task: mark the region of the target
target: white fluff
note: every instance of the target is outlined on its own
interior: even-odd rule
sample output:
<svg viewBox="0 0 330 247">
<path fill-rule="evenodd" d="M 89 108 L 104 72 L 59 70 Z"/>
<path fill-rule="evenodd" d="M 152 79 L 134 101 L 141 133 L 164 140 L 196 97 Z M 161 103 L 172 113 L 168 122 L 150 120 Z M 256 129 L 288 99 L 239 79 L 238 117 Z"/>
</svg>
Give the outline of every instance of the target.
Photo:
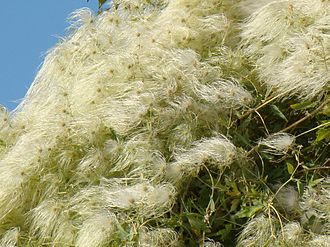
<svg viewBox="0 0 330 247">
<path fill-rule="evenodd" d="M 260 145 L 263 152 L 275 155 L 283 155 L 287 153 L 294 143 L 295 137 L 289 134 L 285 133 L 278 133 L 270 135 L 268 137 L 259 141 L 259 147 Z"/>
</svg>

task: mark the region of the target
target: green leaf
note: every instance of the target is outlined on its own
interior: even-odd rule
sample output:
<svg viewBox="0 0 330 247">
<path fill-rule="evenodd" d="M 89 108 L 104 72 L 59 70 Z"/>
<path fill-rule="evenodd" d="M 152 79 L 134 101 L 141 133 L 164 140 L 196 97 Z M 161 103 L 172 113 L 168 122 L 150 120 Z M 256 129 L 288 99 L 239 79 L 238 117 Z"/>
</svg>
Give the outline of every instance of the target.
<svg viewBox="0 0 330 247">
<path fill-rule="evenodd" d="M 243 121 L 239 126 L 239 128 L 243 130 L 247 130 L 247 128 L 251 122 L 252 117 L 250 116 L 252 115 L 249 116 L 244 120 Z"/>
<path fill-rule="evenodd" d="M 205 223 L 204 224 L 204 220 L 203 216 L 195 213 L 187 213 L 186 216 L 189 223 L 190 224 L 193 231 L 203 231 L 207 230 L 207 227 Z"/>
<path fill-rule="evenodd" d="M 241 200 L 239 199 L 235 199 L 231 201 L 230 213 L 231 212 L 232 212 L 236 211 L 239 206 L 241 202 Z"/>
<path fill-rule="evenodd" d="M 288 122 L 288 119 L 286 117 L 276 105 L 270 105 L 272 111 L 275 115 L 276 116 L 282 119 L 286 122 Z"/>
<path fill-rule="evenodd" d="M 233 225 L 231 224 L 225 224 L 225 228 L 218 231 L 214 236 L 220 236 L 222 240 L 222 241 L 226 239 L 227 239 L 228 235 L 229 236 L 233 229 Z"/>
<path fill-rule="evenodd" d="M 215 204 L 213 199 L 211 198 L 209 202 L 209 206 L 208 206 L 211 212 L 214 212 L 215 210 Z"/>
<path fill-rule="evenodd" d="M 312 187 L 316 186 L 318 184 L 324 180 L 324 178 L 320 178 L 318 179 L 312 180 L 309 182 L 309 186 Z"/>
<path fill-rule="evenodd" d="M 291 163 L 287 162 L 287 170 L 290 175 L 293 173 L 295 168 L 294 167 Z"/>
<path fill-rule="evenodd" d="M 297 180 L 296 183 L 297 183 L 297 187 L 299 195 L 302 195 L 303 193 L 303 185 L 301 181 L 299 180 Z"/>
<path fill-rule="evenodd" d="M 98 0 L 99 6 L 100 9 L 107 0 Z"/>
<path fill-rule="evenodd" d="M 240 133 L 235 132 L 234 134 L 237 140 L 240 144 L 244 146 L 251 147 L 251 145 L 249 141 L 250 141 L 249 138 L 248 138 L 244 136 L 239 134 Z"/>
<path fill-rule="evenodd" d="M 290 105 L 291 108 L 295 110 L 303 110 L 311 108 L 315 106 L 317 104 L 314 102 L 308 101 L 304 101 L 306 102 L 303 102 L 295 104 Z"/>
<path fill-rule="evenodd" d="M 317 137 L 315 141 L 315 142 L 319 142 L 323 140 L 330 141 L 330 128 L 324 128 L 326 129 L 321 129 L 317 131 Z"/>
<path fill-rule="evenodd" d="M 119 235 L 120 235 L 122 239 L 126 239 L 129 235 L 129 233 L 125 231 L 125 229 L 119 224 L 117 224 L 117 231 Z"/>
<path fill-rule="evenodd" d="M 238 218 L 251 218 L 253 216 L 258 212 L 264 207 L 262 204 L 257 204 L 259 205 L 250 206 L 241 208 L 243 209 L 239 211 L 236 215 Z"/>
<path fill-rule="evenodd" d="M 330 106 L 328 105 L 324 107 L 322 113 L 327 116 L 330 117 Z"/>
</svg>

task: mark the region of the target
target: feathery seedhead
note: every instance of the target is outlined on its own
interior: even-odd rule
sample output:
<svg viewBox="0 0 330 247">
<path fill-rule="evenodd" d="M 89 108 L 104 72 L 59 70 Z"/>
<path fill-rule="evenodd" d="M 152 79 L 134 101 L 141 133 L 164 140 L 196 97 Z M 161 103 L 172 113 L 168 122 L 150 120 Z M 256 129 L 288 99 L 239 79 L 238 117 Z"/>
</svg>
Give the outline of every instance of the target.
<svg viewBox="0 0 330 247">
<path fill-rule="evenodd" d="M 257 9 L 247 20 L 242 26 L 242 34 L 244 49 L 249 56 L 255 58 L 260 77 L 269 87 L 285 98 L 295 95 L 303 99 L 310 99 L 322 93 L 324 87 L 329 84 L 329 71 L 327 62 L 324 58 L 329 57 L 329 38 L 324 30 L 330 30 L 330 26 L 321 20 L 329 19 L 330 13 L 329 2 L 320 0 L 308 1 L 293 0 L 291 1 L 266 1 L 264 6 Z"/>
<path fill-rule="evenodd" d="M 234 109 L 250 105 L 253 100 L 252 95 L 240 85 L 237 81 L 233 80 L 219 80 L 208 85 L 201 85 L 197 92 L 198 96 L 207 102 L 224 107 L 227 107 L 231 109 Z"/>
<path fill-rule="evenodd" d="M 62 202 L 54 198 L 52 199 L 44 200 L 37 206 L 29 212 L 30 230 L 31 234 L 38 237 L 44 241 L 51 238 L 52 239 L 66 237 L 64 236 L 58 236 L 58 231 L 69 221 L 68 216 L 65 210 L 65 204 Z M 70 234 L 71 228 L 67 227 L 66 235 Z"/>
<path fill-rule="evenodd" d="M 311 247 L 328 247 L 330 242 L 330 235 L 314 235 L 312 239 L 309 241 L 308 241 L 306 246 Z"/>
<path fill-rule="evenodd" d="M 237 49 L 236 25 L 239 14 L 235 13 L 238 1 L 249 5 L 252 1 L 176 0 L 113 0 L 111 10 L 94 17 L 88 9 L 79 10 L 72 14 L 72 34 L 49 52 L 29 92 L 10 120 L 10 129 L 3 121 L 8 113 L 0 114 L 0 138 L 8 142 L 0 155 L 0 229 L 16 226 L 16 221 L 26 223 L 19 234 L 22 245 L 26 245 L 26 239 L 33 238 L 40 245 L 96 246 L 111 245 L 111 239 L 121 239 L 127 230 L 130 236 L 129 246 L 175 246 L 179 243 L 177 230 L 165 225 L 173 220 L 171 211 L 177 199 L 177 185 L 198 174 L 203 167 L 222 172 L 237 156 L 235 145 L 217 132 L 222 130 L 221 121 L 236 115 L 235 111 L 252 103 L 252 95 L 241 85 L 253 78 L 252 85 L 259 92 L 258 80 L 249 74 L 250 62 L 245 63 L 245 53 L 255 60 L 260 76 L 268 86 L 288 96 L 296 94 L 302 97 L 316 96 L 329 81 L 327 65 L 329 45 L 328 39 L 329 21 L 328 1 L 291 0 L 287 1 L 264 0 L 246 7 L 246 13 L 254 13 L 243 26 L 244 51 Z M 278 219 L 261 215 L 250 221 L 241 233 L 239 246 L 262 246 L 276 241 L 272 236 L 296 243 L 301 230 L 299 224 L 285 224 L 280 234 Z M 315 216 L 317 227 L 309 227 L 312 231 L 329 234 L 328 199 L 325 192 L 308 192 L 301 205 L 308 220 Z M 273 135 L 260 141 L 259 145 L 271 154 L 286 154 L 295 140 L 292 136 L 282 133 Z M 296 205 L 296 193 L 285 187 L 277 195 L 278 203 L 291 213 Z M 0 243 L 11 244 L 6 236 L 16 236 L 15 230 L 8 230 Z M 208 239 L 204 246 L 221 246 Z M 320 202 L 315 200 L 320 195 Z"/>
<path fill-rule="evenodd" d="M 125 181 L 119 181 L 115 179 L 110 179 L 102 185 L 84 189 L 77 193 L 71 200 L 72 210 L 77 212 L 81 215 L 88 215 L 95 210 L 106 209 L 112 212 L 125 212 L 129 214 L 134 217 L 142 216 L 148 218 L 152 217 L 156 215 L 160 215 L 172 208 L 176 197 L 176 191 L 173 185 L 165 183 L 154 186 L 145 181 L 131 185 L 124 184 Z"/>
<path fill-rule="evenodd" d="M 278 133 L 270 135 L 268 137 L 261 140 L 258 143 L 261 148 L 261 151 L 267 153 L 274 155 L 285 155 L 289 150 L 292 146 L 295 140 L 295 137 L 289 134 L 285 133 Z"/>
<path fill-rule="evenodd" d="M 292 222 L 285 224 L 283 228 L 279 230 L 278 235 L 279 242 L 289 245 L 294 245 L 299 244 L 302 240 L 303 242 L 303 236 L 304 230 L 298 222 Z"/>
<path fill-rule="evenodd" d="M 1 132 L 3 128 L 8 125 L 10 121 L 10 117 L 8 112 L 5 107 L 4 108 L 1 104 L 0 107 L 0 130 Z"/>
<path fill-rule="evenodd" d="M 203 247 L 223 247 L 223 245 L 219 242 L 217 242 L 211 239 L 207 239 L 204 243 Z"/>
<path fill-rule="evenodd" d="M 4 233 L 4 234 L 0 240 L 0 246 L 3 247 L 17 247 L 18 245 L 18 243 L 20 232 L 19 228 L 13 228 L 8 230 Z"/>
<path fill-rule="evenodd" d="M 300 206 L 303 212 L 303 214 L 301 218 L 302 224 L 313 232 L 319 234 L 325 234 L 330 235 L 330 179 L 329 177 L 320 182 L 316 187 L 306 187 L 300 203 Z"/>
<path fill-rule="evenodd" d="M 139 232 L 139 246 L 144 247 L 152 247 L 156 246 L 163 247 L 169 247 L 167 246 L 173 247 L 180 246 L 180 243 L 177 232 L 171 229 L 165 228 L 163 228 L 149 229 L 145 227 L 141 227 L 140 231 Z"/>
<path fill-rule="evenodd" d="M 167 168 L 167 176 L 170 180 L 179 181 L 184 177 L 188 177 L 197 174 L 203 165 L 206 163 L 221 170 L 225 166 L 229 165 L 234 159 L 236 155 L 236 148 L 226 137 L 222 136 L 217 137 L 209 138 L 202 139 L 193 143 L 191 149 L 179 150 L 177 151 L 175 157 L 175 161 L 169 164 Z"/>
<path fill-rule="evenodd" d="M 281 185 L 279 184 L 275 186 L 276 190 L 276 193 L 275 200 L 278 206 L 285 212 L 290 214 L 299 212 L 299 196 L 298 192 L 294 186 L 287 186 L 281 187 Z"/>
<path fill-rule="evenodd" d="M 266 243 L 270 243 L 275 241 L 276 227 L 277 223 L 275 219 L 271 217 L 266 217 L 265 215 L 261 214 L 249 221 L 240 234 L 238 238 L 238 242 L 236 246 L 239 247 L 245 247 L 264 246 L 268 244 Z"/>
<path fill-rule="evenodd" d="M 110 243 L 113 238 L 113 235 L 116 234 L 116 230 L 118 222 L 115 215 L 107 211 L 100 211 L 102 212 L 97 212 L 93 215 L 86 219 L 79 228 L 79 229 L 75 246 L 80 247 L 100 247 Z"/>
</svg>

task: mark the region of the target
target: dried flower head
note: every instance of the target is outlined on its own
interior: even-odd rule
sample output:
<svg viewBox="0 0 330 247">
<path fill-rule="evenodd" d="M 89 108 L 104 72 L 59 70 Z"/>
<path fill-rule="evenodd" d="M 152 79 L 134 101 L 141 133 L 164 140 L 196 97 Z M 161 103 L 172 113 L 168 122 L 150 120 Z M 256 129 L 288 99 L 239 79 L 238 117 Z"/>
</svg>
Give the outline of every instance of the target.
<svg viewBox="0 0 330 247">
<path fill-rule="evenodd" d="M 287 153 L 294 143 L 295 137 L 289 134 L 285 133 L 277 133 L 275 134 L 269 135 L 267 138 L 260 140 L 258 144 L 261 148 L 261 151 L 267 153 L 274 155 L 283 155 Z"/>
<path fill-rule="evenodd" d="M 14 228 L 7 230 L 0 240 L 0 245 L 4 247 L 14 247 L 18 246 L 19 236 L 20 232 L 19 228 Z"/>
</svg>

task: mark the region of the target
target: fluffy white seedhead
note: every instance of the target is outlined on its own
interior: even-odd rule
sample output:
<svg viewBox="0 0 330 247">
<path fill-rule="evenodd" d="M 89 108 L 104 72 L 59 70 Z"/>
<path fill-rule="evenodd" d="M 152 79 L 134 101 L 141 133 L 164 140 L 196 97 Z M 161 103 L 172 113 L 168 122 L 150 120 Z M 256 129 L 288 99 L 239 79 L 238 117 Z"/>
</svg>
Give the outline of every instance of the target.
<svg viewBox="0 0 330 247">
<path fill-rule="evenodd" d="M 261 151 L 267 153 L 274 155 L 283 155 L 287 153 L 294 143 L 295 139 L 295 137 L 289 134 L 285 133 L 278 133 L 270 135 L 268 137 L 259 141 L 258 143 L 261 148 Z"/>
<path fill-rule="evenodd" d="M 330 242 L 330 235 L 314 235 L 312 239 L 306 243 L 306 246 L 311 247 L 328 247 Z"/>
<path fill-rule="evenodd" d="M 80 247 L 102 247 L 111 242 L 112 238 L 115 234 L 118 222 L 116 216 L 109 212 L 105 211 L 101 211 L 91 216 L 83 222 L 79 229 L 75 246 Z"/>
<path fill-rule="evenodd" d="M 9 178 L 14 175 L 10 172 L 6 172 L 1 174 L 3 178 L 0 183 L 1 187 L 0 194 L 0 209 L 1 207 L 0 215 L 0 219 L 2 219 L 6 217 L 15 207 L 14 205 L 16 205 L 22 203 L 19 195 L 20 189 L 19 185 L 23 182 L 21 177 L 16 178 L 13 182 L 13 180 Z M 6 176 L 10 176 L 10 177 L 6 177 Z"/>
<path fill-rule="evenodd" d="M 280 47 L 285 44 L 285 41 L 297 35 L 305 29 L 306 30 L 312 26 L 315 20 L 317 20 L 329 14 L 321 8 L 326 8 L 329 4 L 319 0 L 313 1 L 305 0 L 301 1 L 295 0 L 292 1 L 288 0 L 275 0 L 271 1 L 260 1 L 256 4 L 256 8 L 252 5 L 245 4 L 245 7 L 252 6 L 255 10 L 242 26 L 242 31 L 241 35 L 248 46 L 247 51 L 251 54 L 257 55 L 260 54 L 264 55 L 262 49 L 277 42 Z M 244 6 L 244 0 L 242 4 Z"/>
<path fill-rule="evenodd" d="M 101 151 L 104 151 L 98 148 L 94 148 L 90 150 L 89 150 L 88 154 L 81 160 L 78 166 L 79 171 L 83 173 L 86 173 L 92 170 L 97 170 L 105 161 L 105 156 L 104 152 Z"/>
<path fill-rule="evenodd" d="M 221 43 L 230 25 L 227 18 L 222 14 L 222 4 L 217 1 L 199 1 L 193 0 L 191 1 L 170 1 L 167 7 L 156 21 L 157 29 L 157 36 L 161 43 L 168 42 L 167 45 L 174 46 L 187 47 L 202 51 L 207 47 L 214 46 Z M 212 39 L 208 38 L 212 35 Z"/>
<path fill-rule="evenodd" d="M 167 168 L 167 175 L 170 179 L 179 180 L 184 176 L 190 176 L 198 173 L 203 164 L 210 164 L 220 169 L 225 166 L 232 162 L 236 154 L 236 148 L 228 139 L 223 136 L 216 137 L 205 139 L 200 140 L 193 143 L 191 148 L 186 150 L 180 150 L 176 153 L 174 162 L 169 164 Z"/>
<path fill-rule="evenodd" d="M 112 172 L 122 172 L 124 171 L 135 177 L 139 177 L 143 174 L 144 177 L 152 177 L 155 173 L 160 171 L 159 170 L 155 170 L 165 166 L 165 160 L 163 156 L 150 141 L 148 136 L 144 133 L 140 133 L 135 135 L 120 146 L 118 158 L 115 163 L 110 170 Z"/>
<path fill-rule="evenodd" d="M 0 246 L 3 247 L 17 247 L 18 245 L 19 236 L 20 232 L 19 228 L 13 228 L 9 230 L 5 232 L 5 233 L 0 240 Z"/>
<path fill-rule="evenodd" d="M 165 228 L 149 229 L 145 227 L 140 228 L 139 237 L 139 241 L 138 239 L 139 246 L 144 247 L 156 247 L 154 246 L 161 247 L 173 247 L 180 246 L 179 238 L 177 232 L 171 229 Z"/>
<path fill-rule="evenodd" d="M 65 243 L 72 243 L 74 236 L 75 231 L 70 221 L 68 211 L 67 211 L 64 203 L 54 198 L 54 199 L 45 200 L 36 207 L 29 212 L 30 232 L 33 236 L 38 237 L 42 242 L 51 239 L 54 243 L 58 244 Z"/>
<path fill-rule="evenodd" d="M 17 205 L 21 205 L 27 198 L 32 188 L 27 187 L 29 177 L 40 168 L 41 161 L 42 155 L 38 150 L 38 146 L 43 144 L 40 136 L 36 136 L 32 132 L 31 134 L 22 136 L 17 140 L 15 145 L 11 147 L 10 152 L 6 152 L 0 161 L 0 219 L 1 219 L 11 212 L 17 210 Z"/>
<path fill-rule="evenodd" d="M 249 221 L 242 231 L 239 236 L 238 239 L 237 247 L 248 247 L 263 246 L 267 246 L 268 243 L 271 243 L 275 241 L 276 228 L 275 227 L 275 222 L 273 218 L 269 218 L 263 215 L 260 215 Z"/>
<path fill-rule="evenodd" d="M 327 33 L 330 29 L 329 21 L 330 11 L 330 3 L 327 1 L 317 0 L 313 1 L 305 0 L 295 0 L 291 1 L 279 0 L 274 0 L 255 10 L 242 26 L 242 37 L 246 53 L 250 56 L 256 59 L 257 66 L 261 78 L 268 86 L 276 91 L 284 97 L 295 95 L 302 98 L 311 98 L 320 94 L 325 86 L 329 83 L 328 63 L 329 49 L 330 45 Z"/>
<path fill-rule="evenodd" d="M 204 243 L 203 247 L 223 247 L 223 245 L 219 242 L 217 242 L 211 239 L 207 239 Z"/>
<path fill-rule="evenodd" d="M 320 30 L 318 30 L 314 33 L 308 34 L 303 34 L 298 37 L 291 38 L 287 45 L 294 50 L 289 56 L 275 67 L 273 72 L 269 75 L 267 80 L 268 84 L 280 93 L 286 93 L 292 95 L 294 94 L 301 97 L 310 98 L 320 95 L 325 87 L 329 84 L 330 77 L 329 72 L 329 67 L 327 58 L 330 54 L 329 50 L 330 46 L 330 42 L 329 38 L 319 34 Z M 327 29 L 330 30 L 330 25 Z"/>
<path fill-rule="evenodd" d="M 313 187 L 307 187 L 304 192 L 302 199 L 300 203 L 300 206 L 303 212 L 301 219 L 302 223 L 309 229 L 313 232 L 317 234 L 323 234 L 330 235 L 330 178 L 328 177 L 316 186 L 312 188 Z"/>
<path fill-rule="evenodd" d="M 75 11 L 69 16 L 68 20 L 74 25 L 72 28 L 77 28 L 83 25 L 87 25 L 91 23 L 94 20 L 93 15 L 89 8 L 82 8 Z"/>
<path fill-rule="evenodd" d="M 291 222 L 284 225 L 283 228 L 278 231 L 278 235 L 277 237 L 280 243 L 290 245 L 294 245 L 299 244 L 302 240 L 303 242 L 303 236 L 304 230 L 301 225 L 297 222 Z"/>
<path fill-rule="evenodd" d="M 6 144 L 7 139 L 9 138 L 10 122 L 10 116 L 8 112 L 4 107 L 0 105 L 0 150 L 2 149 L 1 146 Z M 0 153 L 1 155 L 1 150 Z"/>
<path fill-rule="evenodd" d="M 272 2 L 274 2 L 274 0 L 261 0 L 257 1 L 251 0 L 241 0 L 239 4 L 239 9 L 243 12 L 245 16 L 249 16 L 257 11 L 261 8 Z"/>
<path fill-rule="evenodd" d="M 81 191 L 71 200 L 72 209 L 82 215 L 88 215 L 92 212 L 99 209 L 106 209 L 115 212 L 127 212 L 131 211 L 132 217 L 137 216 L 152 217 L 155 215 L 159 215 L 171 209 L 175 200 L 176 192 L 175 188 L 170 184 L 161 184 L 154 186 L 146 182 L 139 183 L 135 185 L 116 184 L 116 180 L 110 180 L 108 185 L 88 188 Z"/>
<path fill-rule="evenodd" d="M 136 96 L 131 94 L 126 97 L 119 99 L 115 99 L 108 102 L 107 103 L 102 111 L 104 115 L 103 116 L 105 120 L 106 124 L 113 128 L 117 133 L 123 135 L 129 132 L 131 128 L 139 124 L 142 118 L 146 113 L 148 109 L 148 105 L 152 103 L 152 96 L 145 96 L 149 99 L 143 102 L 143 95 Z"/>
<path fill-rule="evenodd" d="M 283 210 L 288 213 L 295 213 L 299 212 L 299 196 L 298 192 L 294 186 L 288 186 L 280 187 L 280 185 L 276 185 L 275 187 L 276 189 L 276 193 L 275 200 L 279 207 Z"/>
<path fill-rule="evenodd" d="M 199 97 L 200 97 L 204 100 L 213 104 L 218 105 L 222 107 L 227 107 L 232 109 L 238 108 L 244 106 L 248 106 L 253 100 L 252 95 L 240 85 L 237 81 L 231 80 L 220 80 L 206 85 L 202 85 L 197 89 L 197 93 Z"/>
</svg>

